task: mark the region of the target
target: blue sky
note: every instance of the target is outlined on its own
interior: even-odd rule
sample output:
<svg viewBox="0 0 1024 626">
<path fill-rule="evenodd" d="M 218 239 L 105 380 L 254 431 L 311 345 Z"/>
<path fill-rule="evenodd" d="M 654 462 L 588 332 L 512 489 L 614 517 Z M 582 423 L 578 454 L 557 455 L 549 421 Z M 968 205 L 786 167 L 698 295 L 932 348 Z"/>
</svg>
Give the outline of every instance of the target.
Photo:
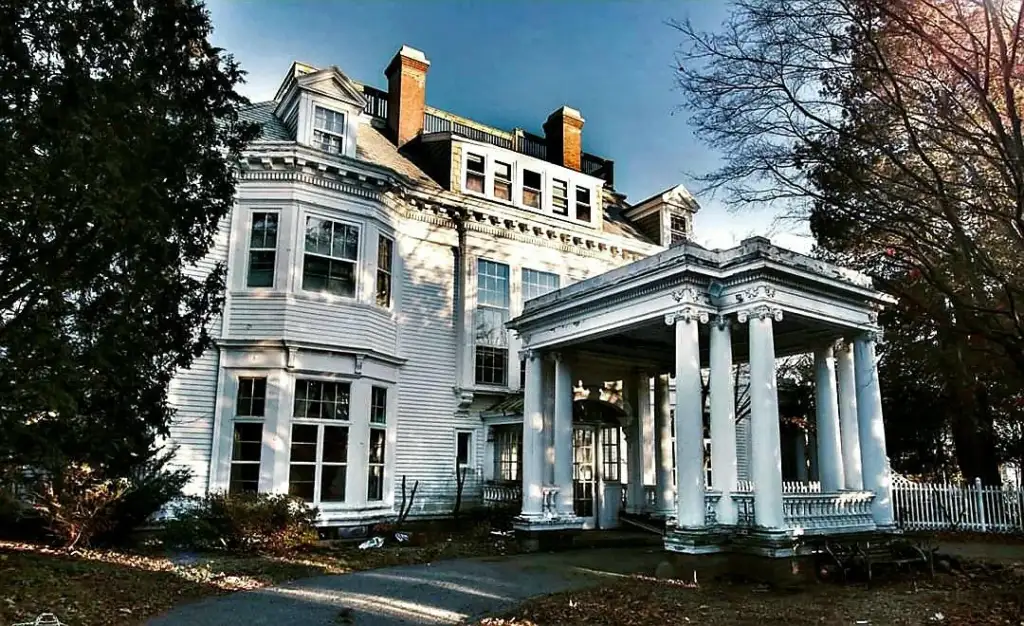
<svg viewBox="0 0 1024 626">
<path fill-rule="evenodd" d="M 271 98 L 293 59 L 319 66 L 336 65 L 354 80 L 385 88 L 384 67 L 403 43 L 424 51 L 431 63 L 426 86 L 429 104 L 502 128 L 522 127 L 537 133 L 549 113 L 565 103 L 581 111 L 586 121 L 583 134 L 585 150 L 616 161 L 616 187 L 635 202 L 681 182 L 697 189 L 687 174 L 713 168 L 718 157 L 693 136 L 674 81 L 674 53 L 682 39 L 665 21 L 690 17 L 701 27 L 714 28 L 727 16 L 725 0 L 523 0 L 306 0 L 207 0 L 215 25 L 214 43 L 231 51 L 249 73 L 243 92 L 254 101 Z M 712 198 L 699 198 L 703 207 L 695 222 L 695 239 L 712 247 L 726 247 L 751 234 L 770 234 L 776 243 L 804 251 L 811 245 L 801 226 L 774 224 L 771 209 L 731 214 Z"/>
</svg>

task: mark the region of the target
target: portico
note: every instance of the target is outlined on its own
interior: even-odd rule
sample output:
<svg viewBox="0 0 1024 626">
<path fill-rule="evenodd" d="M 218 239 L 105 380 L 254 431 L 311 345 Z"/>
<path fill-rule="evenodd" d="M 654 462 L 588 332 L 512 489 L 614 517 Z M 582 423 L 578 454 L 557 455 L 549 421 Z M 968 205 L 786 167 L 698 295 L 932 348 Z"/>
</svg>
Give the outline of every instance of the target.
<svg viewBox="0 0 1024 626">
<path fill-rule="evenodd" d="M 892 529 L 891 492 L 875 358 L 878 309 L 889 302 L 866 277 L 771 245 L 766 238 L 751 238 L 731 250 L 713 251 L 688 243 L 527 302 L 521 315 L 507 324 L 520 335 L 526 367 L 523 419 L 523 506 L 515 527 L 526 532 L 584 527 L 574 503 L 573 400 L 579 385 L 590 387 L 620 380 L 626 397 L 638 398 L 626 430 L 628 469 L 627 501 L 634 509 L 644 489 L 644 432 L 653 433 L 654 494 L 642 506 L 667 518 L 665 549 L 694 554 L 717 552 L 741 543 L 766 556 L 790 555 L 794 537 Z M 776 369 L 777 357 L 813 352 L 816 382 L 816 466 L 820 487 L 784 493 Z M 750 481 L 738 481 L 734 364 L 749 364 L 751 446 L 749 451 Z M 668 375 L 676 379 L 674 419 L 668 404 Z M 705 440 L 710 437 L 710 479 L 707 472 Z M 707 399 L 702 388 L 702 370 L 708 370 Z M 554 389 L 554 402 L 545 402 L 545 389 Z M 545 419 L 545 405 L 553 406 L 553 415 Z M 653 404 L 647 398 L 653 384 Z"/>
</svg>

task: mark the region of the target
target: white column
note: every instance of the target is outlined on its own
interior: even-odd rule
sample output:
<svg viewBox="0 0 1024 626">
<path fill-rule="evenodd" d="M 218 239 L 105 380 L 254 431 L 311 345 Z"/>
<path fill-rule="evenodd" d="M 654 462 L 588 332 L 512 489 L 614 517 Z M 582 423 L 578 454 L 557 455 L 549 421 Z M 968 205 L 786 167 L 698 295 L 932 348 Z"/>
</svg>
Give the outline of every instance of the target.
<svg viewBox="0 0 1024 626">
<path fill-rule="evenodd" d="M 737 513 L 730 494 L 737 489 L 737 455 L 735 413 L 735 400 L 733 384 L 733 366 L 730 323 L 726 317 L 720 315 L 711 326 L 709 351 L 711 458 L 713 487 L 722 493 L 717 506 L 716 516 L 719 524 L 731 525 L 736 523 Z"/>
<path fill-rule="evenodd" d="M 522 490 L 523 506 L 521 516 L 525 518 L 534 518 L 542 516 L 543 497 L 542 492 L 543 464 L 543 365 L 542 356 L 538 351 L 530 350 L 525 352 L 526 368 L 523 414 L 523 443 Z"/>
<path fill-rule="evenodd" d="M 677 527 L 695 529 L 705 527 L 705 483 L 703 460 L 704 455 L 700 357 L 699 353 L 697 313 L 688 308 L 672 317 L 675 325 L 676 405 L 675 416 L 677 499 Z"/>
<path fill-rule="evenodd" d="M 627 511 L 631 513 L 641 513 L 643 506 L 643 452 L 641 395 L 647 391 L 640 384 L 647 379 L 643 375 L 632 375 L 624 382 L 626 386 L 625 392 L 628 404 L 632 412 L 631 420 L 626 428 L 625 433 L 627 448 L 626 454 L 627 468 L 627 485 L 626 489 Z"/>
<path fill-rule="evenodd" d="M 572 474 L 572 432 L 573 384 L 570 365 L 561 354 L 555 354 L 554 394 L 554 484 L 559 488 L 558 497 L 558 513 L 565 515 L 573 515 Z"/>
<path fill-rule="evenodd" d="M 857 338 L 854 343 L 857 395 L 858 418 L 861 447 L 864 489 L 871 491 L 876 495 L 871 506 L 875 522 L 878 526 L 892 526 L 894 520 L 892 502 L 890 470 L 888 466 L 880 387 L 877 372 L 874 334 L 866 334 Z"/>
<path fill-rule="evenodd" d="M 553 485 L 555 480 L 554 420 L 555 400 L 555 366 L 553 358 L 549 357 L 542 359 L 543 366 L 542 373 L 543 380 L 542 391 L 543 400 L 542 409 L 544 417 L 542 439 L 544 451 L 542 457 L 543 461 L 542 480 L 542 485 Z"/>
<path fill-rule="evenodd" d="M 835 369 L 835 360 L 832 344 L 818 349 L 814 353 L 815 371 L 816 375 L 815 388 L 817 442 L 817 459 L 818 475 L 823 491 L 828 492 L 837 491 L 845 487 L 842 446 L 840 432 L 840 422 Z"/>
<path fill-rule="evenodd" d="M 653 380 L 649 374 L 645 374 L 642 384 L 641 395 L 641 409 L 640 414 L 641 418 L 642 454 L 642 465 L 641 484 L 645 485 L 655 485 L 655 449 L 656 445 L 655 436 L 655 422 L 653 414 L 652 395 Z"/>
<path fill-rule="evenodd" d="M 754 504 L 756 525 L 768 529 L 780 529 L 784 526 L 782 491 L 781 451 L 773 327 L 773 319 L 781 321 L 782 310 L 762 306 L 750 312 L 740 312 L 740 322 L 749 317 L 750 365 L 750 400 L 752 441 L 751 458 L 751 473 L 754 483 Z"/>
<path fill-rule="evenodd" d="M 863 490 L 862 466 L 857 411 L 857 400 L 853 354 L 850 344 L 844 340 L 835 352 L 838 384 L 838 403 L 840 420 L 841 442 L 845 488 L 852 490 Z"/>
<path fill-rule="evenodd" d="M 656 471 L 655 476 L 655 499 L 656 513 L 668 516 L 673 513 L 675 493 L 672 481 L 673 465 L 673 429 L 670 411 L 669 375 L 663 374 L 655 377 L 654 397 L 655 427 L 655 437 L 656 441 L 655 452 Z"/>
</svg>

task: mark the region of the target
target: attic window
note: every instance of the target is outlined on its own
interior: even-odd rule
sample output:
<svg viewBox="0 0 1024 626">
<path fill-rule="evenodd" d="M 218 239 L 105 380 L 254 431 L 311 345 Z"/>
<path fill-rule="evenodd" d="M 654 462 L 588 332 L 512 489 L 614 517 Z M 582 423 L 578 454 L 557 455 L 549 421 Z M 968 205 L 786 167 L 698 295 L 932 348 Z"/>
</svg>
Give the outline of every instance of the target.
<svg viewBox="0 0 1024 626">
<path fill-rule="evenodd" d="M 580 221 L 589 223 L 592 219 L 591 192 L 588 188 L 578 186 L 576 189 L 576 219 Z"/>
<path fill-rule="evenodd" d="M 484 193 L 485 170 L 484 157 L 482 156 L 470 153 L 467 157 L 466 168 L 466 190 L 479 193 Z"/>
<path fill-rule="evenodd" d="M 686 217 L 678 214 L 674 214 L 670 216 L 670 245 L 675 245 L 689 240 L 689 232 L 688 221 Z"/>
<path fill-rule="evenodd" d="M 512 170 L 510 164 L 496 161 L 494 165 L 494 171 L 493 192 L 495 197 L 502 200 L 512 201 Z"/>
<path fill-rule="evenodd" d="M 314 125 L 313 142 L 315 146 L 324 151 L 334 154 L 343 154 L 345 118 L 343 113 L 338 112 L 316 106 L 314 112 Z"/>
<path fill-rule="evenodd" d="M 541 173 L 524 169 L 523 172 L 523 180 L 522 201 L 524 205 L 538 209 L 542 206 Z"/>
<path fill-rule="evenodd" d="M 552 185 L 552 199 L 553 209 L 555 214 L 564 216 L 568 215 L 568 194 L 566 182 L 555 179 Z"/>
</svg>

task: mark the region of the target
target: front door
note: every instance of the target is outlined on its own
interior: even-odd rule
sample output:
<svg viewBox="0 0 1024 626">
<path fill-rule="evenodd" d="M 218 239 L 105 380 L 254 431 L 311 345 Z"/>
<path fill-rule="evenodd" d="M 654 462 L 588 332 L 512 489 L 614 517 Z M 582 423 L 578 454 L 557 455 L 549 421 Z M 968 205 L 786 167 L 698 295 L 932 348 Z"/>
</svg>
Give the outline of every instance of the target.
<svg viewBox="0 0 1024 626">
<path fill-rule="evenodd" d="M 575 514 L 583 519 L 585 529 L 592 529 L 597 527 L 597 467 L 595 430 L 591 427 L 574 427 L 573 434 L 573 502 Z"/>
</svg>

